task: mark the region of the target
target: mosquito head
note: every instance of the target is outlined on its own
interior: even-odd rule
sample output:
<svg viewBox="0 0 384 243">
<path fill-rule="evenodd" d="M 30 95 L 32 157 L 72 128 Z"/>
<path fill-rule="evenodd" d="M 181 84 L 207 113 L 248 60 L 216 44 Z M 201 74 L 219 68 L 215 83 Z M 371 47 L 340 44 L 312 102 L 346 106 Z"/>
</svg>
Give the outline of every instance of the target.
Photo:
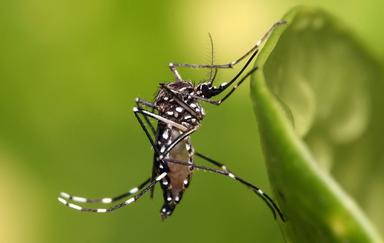
<svg viewBox="0 0 384 243">
<path fill-rule="evenodd" d="M 196 91 L 195 91 L 198 96 L 208 99 L 215 96 L 219 94 L 224 90 L 227 85 L 227 83 L 224 83 L 222 84 L 218 87 L 212 86 L 211 82 L 203 82 L 205 83 L 201 83 L 196 87 Z"/>
</svg>

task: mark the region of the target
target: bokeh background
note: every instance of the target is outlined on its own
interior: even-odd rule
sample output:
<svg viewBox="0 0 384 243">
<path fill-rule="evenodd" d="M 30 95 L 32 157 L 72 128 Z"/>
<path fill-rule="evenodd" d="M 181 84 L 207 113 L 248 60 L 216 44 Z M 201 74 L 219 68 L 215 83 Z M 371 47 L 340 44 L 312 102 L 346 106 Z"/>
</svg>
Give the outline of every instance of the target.
<svg viewBox="0 0 384 243">
<path fill-rule="evenodd" d="M 196 173 L 182 203 L 168 221 L 161 222 L 159 212 L 162 202 L 159 188 L 153 201 L 145 197 L 137 203 L 111 214 L 84 214 L 67 208 L 57 202 L 58 193 L 64 190 L 75 194 L 94 197 L 115 195 L 135 186 L 151 173 L 152 151 L 132 112 L 135 96 L 152 100 L 160 82 L 167 82 L 173 80 L 166 64 L 173 62 L 207 63 L 211 60 L 208 32 L 214 37 L 215 62 L 228 62 L 239 56 L 255 43 L 268 28 L 293 6 L 300 4 L 321 6 L 345 22 L 368 47 L 370 52 L 384 63 L 384 35 L 382 30 L 384 2 L 380 0 L 356 1 L 241 0 L 237 1 L 217 0 L 174 1 L 70 0 L 15 0 L 0 2 L 0 237 L 0 243 L 39 242 L 227 242 L 282 242 L 278 227 L 266 206 L 245 188 L 223 177 L 204 173 Z M 240 175 L 251 180 L 268 192 L 270 191 L 257 135 L 256 122 L 250 101 L 248 85 L 244 85 L 221 107 L 206 107 L 208 115 L 193 139 L 196 149 L 226 164 Z M 183 78 L 199 81 L 207 78 L 208 72 L 182 70 Z M 227 80 L 235 71 L 220 72 L 217 80 Z"/>
</svg>

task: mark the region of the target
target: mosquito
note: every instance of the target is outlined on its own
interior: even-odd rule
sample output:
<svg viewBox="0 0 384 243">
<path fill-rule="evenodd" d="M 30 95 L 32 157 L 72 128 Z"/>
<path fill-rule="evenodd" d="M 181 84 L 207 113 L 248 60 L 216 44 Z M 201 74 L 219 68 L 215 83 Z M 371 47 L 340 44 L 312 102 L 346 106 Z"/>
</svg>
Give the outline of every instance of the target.
<svg viewBox="0 0 384 243">
<path fill-rule="evenodd" d="M 223 164 L 205 155 L 194 150 L 190 137 L 199 127 L 205 113 L 201 103 L 208 103 L 218 106 L 230 97 L 233 93 L 250 75 L 256 71 L 257 67 L 252 68 L 240 78 L 259 51 L 260 47 L 272 32 L 279 26 L 287 22 L 279 21 L 272 26 L 252 48 L 239 58 L 227 64 L 194 64 L 169 63 L 169 67 L 175 80 L 169 83 L 160 83 L 159 90 L 153 102 L 147 101 L 136 97 L 136 105 L 133 109 L 134 114 L 152 146 L 154 151 L 152 175 L 138 186 L 118 196 L 92 199 L 78 196 L 74 196 L 64 192 L 60 193 L 58 200 L 65 205 L 73 209 L 84 212 L 105 213 L 114 211 L 137 201 L 149 191 L 152 198 L 155 185 L 159 183 L 162 189 L 164 202 L 159 214 L 163 220 L 170 216 L 182 199 L 184 193 L 190 184 L 192 175 L 195 170 L 206 171 L 225 176 L 246 186 L 262 199 L 272 212 L 274 218 L 278 217 L 284 222 L 284 216 L 275 202 L 257 186 L 238 176 Z M 183 79 L 176 68 L 211 69 L 211 76 L 208 80 L 195 85 L 190 81 Z M 248 59 L 238 73 L 228 82 L 221 83 L 218 87 L 213 85 L 218 69 L 230 69 L 247 58 Z M 195 164 L 193 160 L 195 156 L 205 160 L 217 168 L 213 168 Z M 111 205 L 104 208 L 94 208 L 79 206 L 83 203 L 99 203 Z M 224 91 L 228 91 L 221 99 L 213 100 L 212 98 L 224 93 Z M 151 121 L 157 122 L 156 129 Z"/>
</svg>

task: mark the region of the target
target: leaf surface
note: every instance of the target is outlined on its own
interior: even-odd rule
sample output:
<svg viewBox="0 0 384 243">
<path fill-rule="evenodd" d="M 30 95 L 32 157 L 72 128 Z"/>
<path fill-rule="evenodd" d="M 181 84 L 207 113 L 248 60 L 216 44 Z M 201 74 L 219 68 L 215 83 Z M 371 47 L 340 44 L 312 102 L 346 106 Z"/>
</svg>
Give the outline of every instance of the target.
<svg viewBox="0 0 384 243">
<path fill-rule="evenodd" d="M 285 237 L 290 242 L 383 242 L 367 218 L 354 201 L 342 188 L 330 173 L 341 150 L 348 154 L 348 146 L 364 139 L 372 124 L 372 83 L 378 76 L 378 71 L 374 61 L 349 31 L 334 18 L 321 10 L 301 7 L 292 10 L 283 19 L 289 23 L 274 32 L 265 44 L 256 61 L 256 65 L 261 69 L 252 76 L 251 93 L 258 122 L 263 151 L 271 184 L 279 204 L 286 218 L 286 222 L 280 224 Z"/>
</svg>

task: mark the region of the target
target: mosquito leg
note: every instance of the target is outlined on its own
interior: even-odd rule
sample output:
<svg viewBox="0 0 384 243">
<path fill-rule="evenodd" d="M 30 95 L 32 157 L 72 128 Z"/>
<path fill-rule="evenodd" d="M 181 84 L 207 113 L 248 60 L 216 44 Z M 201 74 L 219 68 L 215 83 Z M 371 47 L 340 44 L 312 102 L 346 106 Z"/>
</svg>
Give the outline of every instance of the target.
<svg viewBox="0 0 384 243">
<path fill-rule="evenodd" d="M 135 114 L 140 113 L 142 114 L 150 117 L 157 120 L 169 125 L 173 127 L 175 127 L 184 132 L 188 131 L 188 129 L 184 126 L 180 124 L 168 119 L 161 116 L 148 111 L 143 109 L 137 108 L 139 107 L 134 107 L 133 110 Z"/>
<path fill-rule="evenodd" d="M 286 21 L 282 20 L 273 24 L 271 28 L 265 33 L 261 39 L 257 41 L 257 42 L 252 48 L 239 58 L 229 63 L 223 64 L 189 64 L 175 63 L 171 63 L 173 68 L 179 67 L 196 68 L 213 68 L 222 69 L 233 68 L 233 67 L 259 48 L 271 33 L 279 26 L 283 24 L 286 24 Z"/>
<path fill-rule="evenodd" d="M 85 212 L 102 213 L 107 213 L 119 209 L 132 203 L 136 201 L 141 198 L 144 194 L 157 184 L 158 182 L 164 178 L 167 174 L 168 173 L 164 172 L 162 174 L 158 176 L 152 181 L 136 195 L 121 203 L 120 203 L 108 208 L 90 208 L 82 207 L 76 204 L 71 203 L 61 197 L 58 198 L 59 201 L 65 205 L 71 208 L 76 210 Z"/>
<path fill-rule="evenodd" d="M 143 108 L 139 105 L 143 105 L 154 109 L 157 109 L 156 105 L 153 103 L 142 99 L 138 97 L 135 100 L 135 101 L 138 106 L 138 107 Z"/>
<path fill-rule="evenodd" d="M 163 152 L 161 151 L 160 150 L 159 159 L 163 159 L 165 156 L 167 154 L 179 143 L 183 140 L 189 136 L 199 128 L 197 126 L 183 133 L 176 138 L 169 146 L 165 148 Z"/>
<path fill-rule="evenodd" d="M 254 48 L 253 48 L 243 56 L 239 59 L 232 62 L 234 64 L 225 64 L 228 65 L 233 65 L 226 68 L 231 68 L 241 60 L 250 54 L 252 55 L 250 57 L 245 64 L 240 70 L 229 82 L 225 82 L 223 83 L 218 87 L 216 87 L 212 86 L 212 82 L 203 83 L 202 85 L 205 85 L 209 87 L 209 91 L 207 98 L 193 95 L 190 96 L 212 104 L 218 105 L 224 100 L 214 101 L 208 98 L 212 97 L 216 96 L 220 94 L 233 84 L 242 74 L 245 71 L 252 61 L 255 58 L 259 51 L 258 47 L 263 42 L 259 40 L 259 41 Z M 235 87 L 234 89 L 236 89 L 238 85 L 242 83 L 243 82 L 245 78 L 243 77 L 240 81 Z M 217 65 L 213 65 L 210 67 L 218 69 L 219 67 Z M 244 76 L 247 77 L 251 74 L 250 73 L 246 73 L 248 74 Z M 250 70 L 253 72 L 256 70 Z M 263 36 L 266 38 L 267 35 Z M 230 92 L 231 94 L 234 90 Z"/>
<path fill-rule="evenodd" d="M 162 158 L 164 154 L 170 153 L 168 152 L 181 141 L 199 128 L 197 126 L 192 129 L 188 129 L 184 126 L 175 122 L 145 110 L 140 109 L 136 107 L 134 107 L 133 111 L 140 125 L 146 134 L 156 153 L 158 155 Z M 164 146 L 164 151 L 159 152 L 153 138 L 151 137 L 149 132 L 147 128 L 145 126 L 139 115 L 139 114 L 143 114 L 145 117 L 146 115 L 159 121 L 161 121 L 171 126 L 173 126 L 180 129 L 183 133 L 179 136 L 166 148 Z"/>
<path fill-rule="evenodd" d="M 154 143 L 154 139 L 150 136 L 148 131 L 147 129 L 141 120 L 137 113 L 135 113 L 135 115 L 139 122 L 141 127 L 142 127 L 151 143 L 151 144 L 155 151 L 157 151 L 157 148 Z M 158 108 L 152 103 L 144 100 L 140 98 L 136 98 L 136 103 L 139 108 L 139 109 L 143 109 L 141 105 L 152 108 L 154 110 Z M 143 114 L 142 114 L 145 120 L 146 124 L 150 127 L 153 137 L 156 137 L 156 130 L 155 128 L 149 119 L 149 117 Z M 158 164 L 159 162 L 154 161 L 152 168 L 152 172 L 151 181 L 153 181 L 156 176 L 157 172 Z M 154 193 L 155 187 L 152 187 L 150 191 L 150 198 L 154 198 Z M 163 165 L 164 168 L 167 168 L 167 166 Z M 163 164 L 165 164 L 164 161 Z"/>
<path fill-rule="evenodd" d="M 199 157 L 216 166 L 220 168 L 224 171 L 226 172 L 230 172 L 230 171 L 226 166 L 226 165 L 221 163 L 206 156 L 198 152 L 195 152 L 194 154 Z"/>
<path fill-rule="evenodd" d="M 134 108 L 134 112 L 135 116 L 137 119 L 141 127 L 145 133 L 152 146 L 156 153 L 157 151 L 157 146 L 156 148 L 155 142 L 150 133 L 145 125 L 143 121 L 139 115 L 140 113 L 135 110 Z"/>
<path fill-rule="evenodd" d="M 135 107 L 134 107 L 133 111 L 140 125 L 145 133 L 153 148 L 156 154 L 159 155 L 161 154 L 156 145 L 154 140 L 151 136 L 150 133 L 139 115 L 140 114 L 142 114 L 144 116 L 148 116 L 150 117 L 166 123 L 171 126 L 175 124 L 178 126 L 183 128 L 186 129 L 186 127 L 174 122 L 155 114 L 139 108 Z M 163 167 L 167 170 L 167 166 L 166 163 L 162 162 Z M 160 158 L 160 161 L 162 161 L 162 158 Z"/>
<path fill-rule="evenodd" d="M 160 158 L 161 159 L 172 149 L 181 141 L 187 137 L 198 129 L 198 125 L 191 129 L 188 129 L 184 126 L 175 122 L 155 114 L 139 108 L 134 106 L 133 110 L 141 126 L 146 134 L 152 145 L 156 153 Z M 148 130 L 145 126 L 143 122 L 138 115 L 140 113 L 144 115 L 145 116 L 146 115 L 159 121 L 161 121 L 169 125 L 180 129 L 182 132 L 168 147 L 164 147 L 163 151 L 158 152 L 157 146 L 156 146 L 154 141 L 150 135 Z"/>
<path fill-rule="evenodd" d="M 189 64 L 171 64 L 178 67 L 201 68 L 213 68 L 217 69 L 222 68 L 232 68 L 237 64 L 250 55 L 250 56 L 244 65 L 236 75 L 228 82 L 223 83 L 217 88 L 212 86 L 212 82 L 208 82 L 202 85 L 206 85 L 210 88 L 209 95 L 205 97 L 210 98 L 216 96 L 220 94 L 233 84 L 243 73 L 247 68 L 259 52 L 259 48 L 264 42 L 271 33 L 279 26 L 286 23 L 286 21 L 279 21 L 274 24 L 252 48 L 242 56 L 234 61 L 230 63 L 217 65 L 211 65 Z M 224 98 L 218 101 L 213 101 L 205 98 L 201 98 L 201 100 L 208 102 L 212 104 L 219 105 L 232 94 L 237 87 L 246 79 L 242 78 Z M 257 69 L 253 69 L 245 75 L 247 77 Z"/>
<path fill-rule="evenodd" d="M 145 113 L 141 113 L 135 112 L 134 113 L 141 127 L 145 133 L 152 146 L 152 147 L 154 150 L 156 155 L 159 155 L 160 153 L 157 146 L 156 145 L 154 140 L 151 136 L 150 133 L 139 115 L 140 114 L 142 114 L 145 118 L 146 114 Z M 167 164 L 161 159 L 155 158 L 155 160 L 152 169 L 152 174 L 151 181 L 153 181 L 155 176 L 156 176 L 156 171 L 158 164 L 156 163 L 160 163 L 166 172 L 167 171 L 169 170 Z M 152 189 L 151 187 L 151 191 L 150 195 L 152 199 L 153 198 L 154 190 L 154 186 Z M 139 109 L 135 107 L 138 110 L 139 112 Z M 141 111 L 146 111 L 144 110 L 140 110 Z"/>
<path fill-rule="evenodd" d="M 207 65 L 203 64 L 190 64 L 170 63 L 170 67 L 175 76 L 177 80 L 182 80 L 175 67 L 201 68 L 212 68 L 216 69 L 223 68 L 232 68 L 237 64 L 250 55 L 251 55 L 245 64 L 237 74 L 228 82 L 223 83 L 217 88 L 211 86 L 213 81 L 212 79 L 206 83 L 212 88 L 212 93 L 211 97 L 216 96 L 223 92 L 235 82 L 243 73 L 258 53 L 259 52 L 259 48 L 264 42 L 271 33 L 279 26 L 286 23 L 286 21 L 277 21 L 252 48 L 242 56 L 231 63 L 215 65 L 211 64 Z M 229 97 L 246 78 L 254 72 L 258 68 L 254 68 L 249 72 L 234 86 L 230 92 L 225 95 L 225 97 L 220 100 L 216 101 L 208 99 L 203 97 L 191 95 L 193 97 L 212 104 L 219 105 Z M 215 73 L 214 77 L 217 75 Z"/>
<path fill-rule="evenodd" d="M 186 127 L 162 117 L 136 107 L 134 109 L 134 113 L 140 125 L 145 133 L 151 144 L 154 150 L 157 157 L 154 162 L 158 161 L 162 165 L 166 172 L 167 170 L 168 172 L 168 167 L 166 163 L 165 163 L 163 159 L 167 153 L 181 141 L 195 131 L 198 127 L 196 127 L 192 130 L 188 130 L 183 133 L 178 137 L 167 147 L 162 147 L 159 152 L 159 148 L 156 145 L 154 140 L 151 136 L 150 133 L 144 123 L 141 119 L 139 115 L 140 114 L 141 114 L 145 117 L 146 116 L 156 119 L 156 117 L 162 118 L 156 120 L 162 121 L 171 126 L 174 124 L 176 124 L 186 129 Z M 157 166 L 155 164 L 152 169 L 152 180 L 154 175 L 156 175 L 155 171 Z M 153 189 L 151 189 L 151 197 L 153 197 Z M 149 120 L 148 121 L 150 124 Z M 150 126 L 152 125 L 151 123 Z"/>
<path fill-rule="evenodd" d="M 136 193 L 142 189 L 150 182 L 150 178 L 146 180 L 138 186 L 133 188 L 127 192 L 120 195 L 114 197 L 96 198 L 87 198 L 78 196 L 74 196 L 67 193 L 63 192 L 60 193 L 60 197 L 68 201 L 71 201 L 79 203 L 98 203 L 109 204 L 120 200 Z"/>
<path fill-rule="evenodd" d="M 223 164 L 204 155 L 200 153 L 196 152 L 195 151 L 195 155 L 218 167 L 219 167 L 224 171 L 219 172 L 216 170 L 215 169 L 214 173 L 217 173 L 225 175 L 225 174 L 230 177 L 241 182 L 241 183 L 251 187 L 253 190 L 254 191 L 256 190 L 257 195 L 260 190 L 264 196 L 269 197 L 269 196 L 261 191 L 260 188 L 257 187 L 236 176 Z M 276 203 L 274 203 L 271 198 L 270 200 L 274 209 L 277 209 L 278 213 L 279 211 L 276 205 L 273 205 Z M 198 168 L 200 166 L 193 166 L 196 167 L 198 169 L 208 170 L 211 171 L 211 169 L 209 168 Z M 281 216 L 281 213 L 279 213 L 279 216 Z M 234 176 L 235 178 L 232 177 Z"/>
<path fill-rule="evenodd" d="M 226 171 L 214 169 L 207 167 L 193 164 L 193 166 L 189 163 L 181 161 L 167 159 L 166 161 L 170 163 L 173 163 L 191 167 L 195 169 L 205 171 L 212 172 L 216 174 L 223 175 L 233 179 L 248 187 L 262 199 L 272 211 L 274 218 L 276 218 L 276 211 L 282 221 L 286 221 L 282 213 L 275 202 L 266 194 L 258 187 L 239 177 L 234 174 L 234 173 Z"/>
<path fill-rule="evenodd" d="M 219 105 L 227 99 L 244 81 L 246 79 L 259 68 L 255 67 L 252 69 L 243 76 L 238 82 L 235 86 L 233 86 L 231 90 L 221 99 L 216 101 L 211 99 L 202 97 L 197 95 L 189 95 L 192 97 L 196 99 L 216 105 Z M 211 97 L 217 96 L 229 87 L 236 81 L 249 65 L 258 52 L 257 48 L 255 51 L 242 68 L 231 80 L 231 81 L 227 83 L 223 83 L 218 87 L 211 87 L 212 90 L 209 92 L 213 92 L 212 93 Z M 175 92 L 170 91 L 173 93 Z"/>
<path fill-rule="evenodd" d="M 243 76 L 239 81 L 222 99 L 218 100 L 214 100 L 210 99 L 195 95 L 189 95 L 192 97 L 199 100 L 215 105 L 219 105 L 229 97 L 248 77 L 258 69 L 258 67 L 255 67 L 252 69 Z M 219 89 L 221 88 L 217 88 L 215 89 Z M 222 87 L 221 85 L 220 87 Z"/>
<path fill-rule="evenodd" d="M 236 85 L 234 85 L 230 91 L 221 99 L 217 101 L 214 102 L 218 104 L 218 105 L 222 104 L 240 85 L 251 75 L 258 69 L 258 67 L 254 67 L 241 78 Z"/>
<path fill-rule="evenodd" d="M 176 68 L 176 67 L 173 63 L 169 63 L 169 67 L 174 76 L 177 81 L 181 81 L 182 79 L 179 73 Z"/>
<path fill-rule="evenodd" d="M 146 101 L 140 98 L 136 98 L 135 101 L 139 109 L 143 109 L 143 107 L 141 105 L 152 108 L 153 110 L 158 108 L 153 103 Z M 150 128 L 154 137 L 156 134 L 156 130 L 150 121 L 148 117 L 144 115 L 144 118 L 146 123 Z"/>
</svg>

